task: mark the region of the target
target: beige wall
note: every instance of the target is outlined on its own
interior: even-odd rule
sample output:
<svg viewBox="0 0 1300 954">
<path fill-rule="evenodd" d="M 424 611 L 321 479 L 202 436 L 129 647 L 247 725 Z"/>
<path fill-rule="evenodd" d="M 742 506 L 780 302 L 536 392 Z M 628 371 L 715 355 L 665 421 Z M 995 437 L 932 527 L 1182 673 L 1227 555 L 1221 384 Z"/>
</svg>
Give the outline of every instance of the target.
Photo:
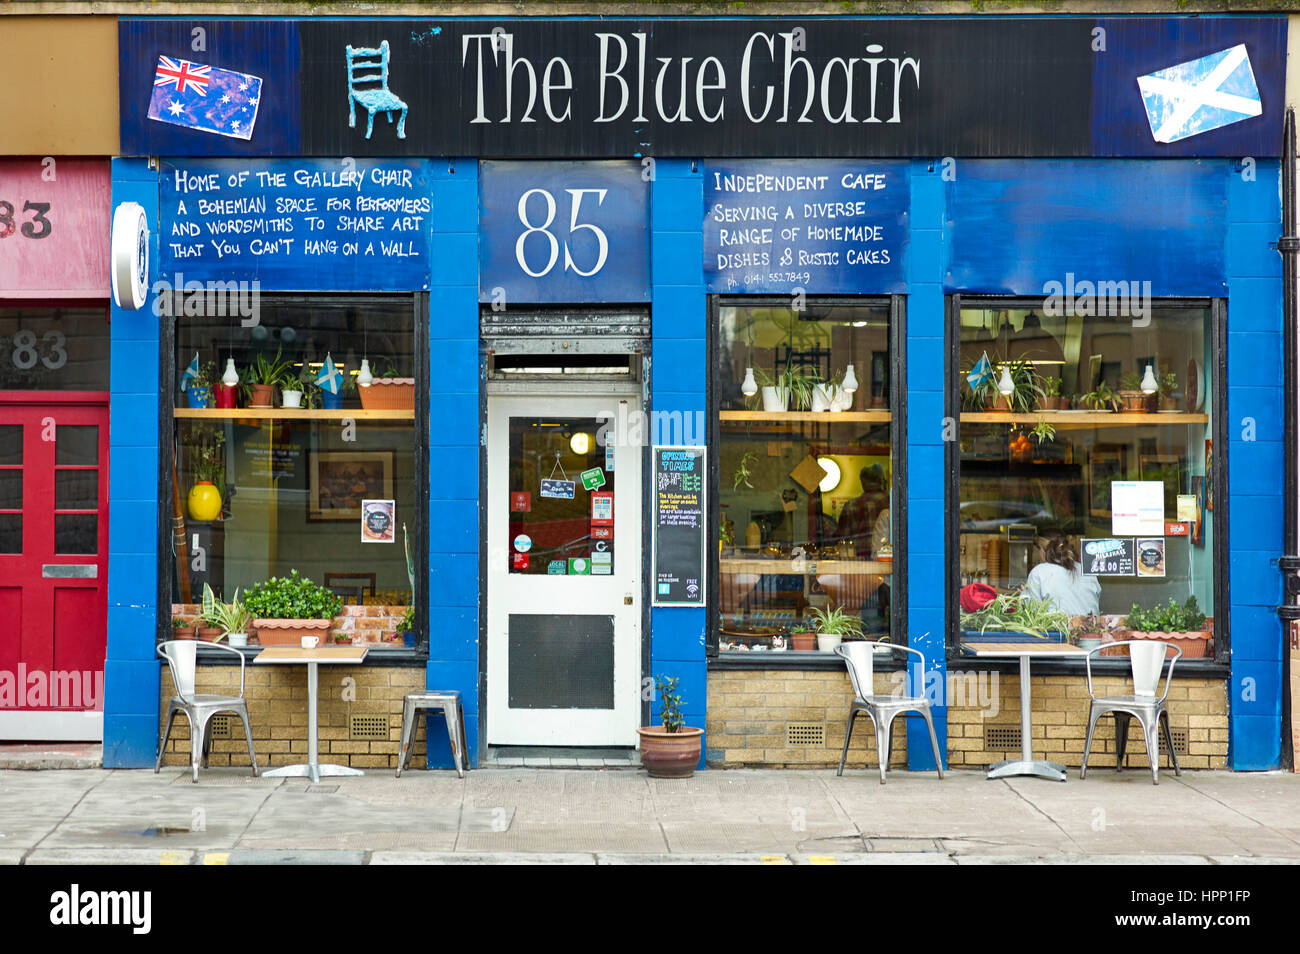
<svg viewBox="0 0 1300 954">
<path fill-rule="evenodd" d="M 0 155 L 113 156 L 119 152 L 117 22 L 115 17 L 0 17 L 0 131 Z"/>
</svg>

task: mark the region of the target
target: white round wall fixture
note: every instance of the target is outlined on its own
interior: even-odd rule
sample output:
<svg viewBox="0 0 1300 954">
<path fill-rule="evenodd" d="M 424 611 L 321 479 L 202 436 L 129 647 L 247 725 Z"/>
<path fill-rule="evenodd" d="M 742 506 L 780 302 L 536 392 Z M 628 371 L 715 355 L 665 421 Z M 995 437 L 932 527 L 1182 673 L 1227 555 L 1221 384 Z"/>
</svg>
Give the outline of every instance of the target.
<svg viewBox="0 0 1300 954">
<path fill-rule="evenodd" d="M 841 480 L 841 469 L 836 461 L 829 457 L 817 457 L 817 463 L 826 473 L 818 485 L 819 489 L 822 493 L 828 493 L 836 488 Z"/>
<path fill-rule="evenodd" d="M 1193 358 L 1188 361 L 1184 383 L 1185 387 L 1185 409 L 1189 412 L 1201 411 L 1205 401 L 1205 383 L 1202 363 L 1197 359 Z"/>
<path fill-rule="evenodd" d="M 147 299 L 149 284 L 149 231 L 146 213 L 142 206 L 134 202 L 124 202 L 118 206 L 114 213 L 111 232 L 111 280 L 113 300 L 121 309 L 135 311 L 143 307 Z"/>
</svg>

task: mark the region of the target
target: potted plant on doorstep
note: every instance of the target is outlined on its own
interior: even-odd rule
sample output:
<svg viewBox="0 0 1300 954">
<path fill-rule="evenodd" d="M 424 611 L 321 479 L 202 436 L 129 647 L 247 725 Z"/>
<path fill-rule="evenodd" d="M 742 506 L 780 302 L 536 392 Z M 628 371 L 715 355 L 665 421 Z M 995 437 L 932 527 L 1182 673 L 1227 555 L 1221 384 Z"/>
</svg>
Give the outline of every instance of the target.
<svg viewBox="0 0 1300 954">
<path fill-rule="evenodd" d="M 656 687 L 661 707 L 661 726 L 638 727 L 642 764 L 652 778 L 686 778 L 693 774 L 700 759 L 703 729 L 685 726 L 682 714 L 682 700 L 677 691 L 678 677 L 656 677 Z"/>
<path fill-rule="evenodd" d="M 311 580 L 301 576 L 295 568 L 288 577 L 273 577 L 252 587 L 244 597 L 244 604 L 254 617 L 253 623 L 260 643 L 265 646 L 284 645 L 299 645 L 303 636 L 326 638 L 333 618 L 341 611 L 341 601 L 335 594 Z"/>
<path fill-rule="evenodd" d="M 841 606 L 827 609 L 819 608 L 811 610 L 812 626 L 816 636 L 816 646 L 819 651 L 830 652 L 837 648 L 845 638 L 853 638 L 861 635 L 861 621 L 844 611 Z"/>
</svg>

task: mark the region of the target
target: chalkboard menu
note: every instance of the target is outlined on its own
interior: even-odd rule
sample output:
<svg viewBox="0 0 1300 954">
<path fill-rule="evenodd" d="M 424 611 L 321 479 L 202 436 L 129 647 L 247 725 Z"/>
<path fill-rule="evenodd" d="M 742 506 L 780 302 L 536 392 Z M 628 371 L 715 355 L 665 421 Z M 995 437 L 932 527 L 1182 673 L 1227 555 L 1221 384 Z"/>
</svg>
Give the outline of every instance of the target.
<svg viewBox="0 0 1300 954">
<path fill-rule="evenodd" d="M 710 291 L 721 293 L 790 293 L 799 287 L 809 294 L 884 294 L 904 291 L 908 239 L 909 175 L 906 163 L 895 161 L 754 160 L 708 164 L 704 169 L 703 265 Z"/>
<path fill-rule="evenodd" d="M 1083 575 L 1102 576 L 1135 576 L 1136 549 L 1134 538 L 1082 538 L 1081 543 L 1081 571 Z"/>
<path fill-rule="evenodd" d="M 704 606 L 705 538 L 705 447 L 654 446 L 653 451 L 652 476 L 654 498 L 653 519 L 653 571 L 653 605 Z"/>
<path fill-rule="evenodd" d="M 314 290 L 335 291 L 408 290 L 428 288 L 432 202 L 427 162 L 419 160 L 346 159 L 236 160 L 195 159 L 163 162 L 161 174 L 160 235 L 161 280 L 174 283 L 178 274 L 186 281 L 259 282 L 262 290 Z"/>
</svg>

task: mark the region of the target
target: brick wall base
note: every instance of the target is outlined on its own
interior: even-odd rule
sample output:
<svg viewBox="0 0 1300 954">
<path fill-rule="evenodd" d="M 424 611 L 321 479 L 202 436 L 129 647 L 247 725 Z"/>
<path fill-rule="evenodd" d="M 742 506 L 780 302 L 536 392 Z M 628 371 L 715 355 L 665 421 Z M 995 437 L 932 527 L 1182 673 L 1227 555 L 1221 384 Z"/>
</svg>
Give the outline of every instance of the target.
<svg viewBox="0 0 1300 954">
<path fill-rule="evenodd" d="M 707 763 L 717 767 L 825 767 L 838 765 L 852 689 L 845 671 L 754 671 L 720 670 L 708 674 Z M 1018 729 L 1020 722 L 1019 677 L 1009 673 L 971 673 L 949 673 L 947 759 L 952 768 L 984 768 L 1003 759 L 1019 758 L 1019 748 L 999 748 L 996 729 Z M 1186 736 L 1186 751 L 1177 755 L 1183 768 L 1221 769 L 1227 766 L 1228 718 L 1225 681 L 1223 679 L 1175 679 L 1168 693 L 1172 733 Z M 1031 677 L 1031 705 L 1034 756 L 1076 767 L 1081 764 L 1089 707 L 1087 685 L 1082 675 Z M 868 718 L 859 715 L 846 765 L 858 768 L 878 766 L 873 726 Z M 1095 731 L 1089 767 L 1113 767 L 1115 747 L 1114 719 L 1104 715 Z M 824 725 L 824 745 L 787 745 L 787 723 Z M 1149 766 L 1140 729 L 1134 719 L 1131 723 L 1125 765 L 1136 768 Z M 1128 681 L 1121 677 L 1096 677 L 1093 684 L 1099 695 L 1129 693 Z M 906 765 L 905 734 L 896 723 L 891 758 L 894 768 Z M 876 673 L 876 693 L 891 694 L 899 684 L 893 673 Z"/>
<path fill-rule="evenodd" d="M 318 749 L 320 761 L 364 769 L 396 769 L 400 738 L 403 698 L 408 693 L 426 688 L 423 668 L 348 667 L 327 665 L 319 667 L 318 704 Z M 308 753 L 306 666 L 249 665 L 245 669 L 245 691 L 254 746 L 260 769 L 307 762 Z M 209 766 L 250 766 L 247 748 L 239 718 L 231 715 L 230 738 L 212 738 Z M 196 692 L 236 696 L 239 690 L 239 667 L 199 665 L 196 675 Z M 189 764 L 189 727 L 183 714 L 177 714 L 163 764 L 181 766 Z M 387 719 L 386 740 L 358 740 L 351 737 L 352 715 L 378 715 Z M 419 766 L 425 755 L 425 718 L 417 719 L 411 766 Z M 168 706 L 175 693 L 169 670 L 163 666 L 160 714 L 165 723 Z"/>
</svg>

